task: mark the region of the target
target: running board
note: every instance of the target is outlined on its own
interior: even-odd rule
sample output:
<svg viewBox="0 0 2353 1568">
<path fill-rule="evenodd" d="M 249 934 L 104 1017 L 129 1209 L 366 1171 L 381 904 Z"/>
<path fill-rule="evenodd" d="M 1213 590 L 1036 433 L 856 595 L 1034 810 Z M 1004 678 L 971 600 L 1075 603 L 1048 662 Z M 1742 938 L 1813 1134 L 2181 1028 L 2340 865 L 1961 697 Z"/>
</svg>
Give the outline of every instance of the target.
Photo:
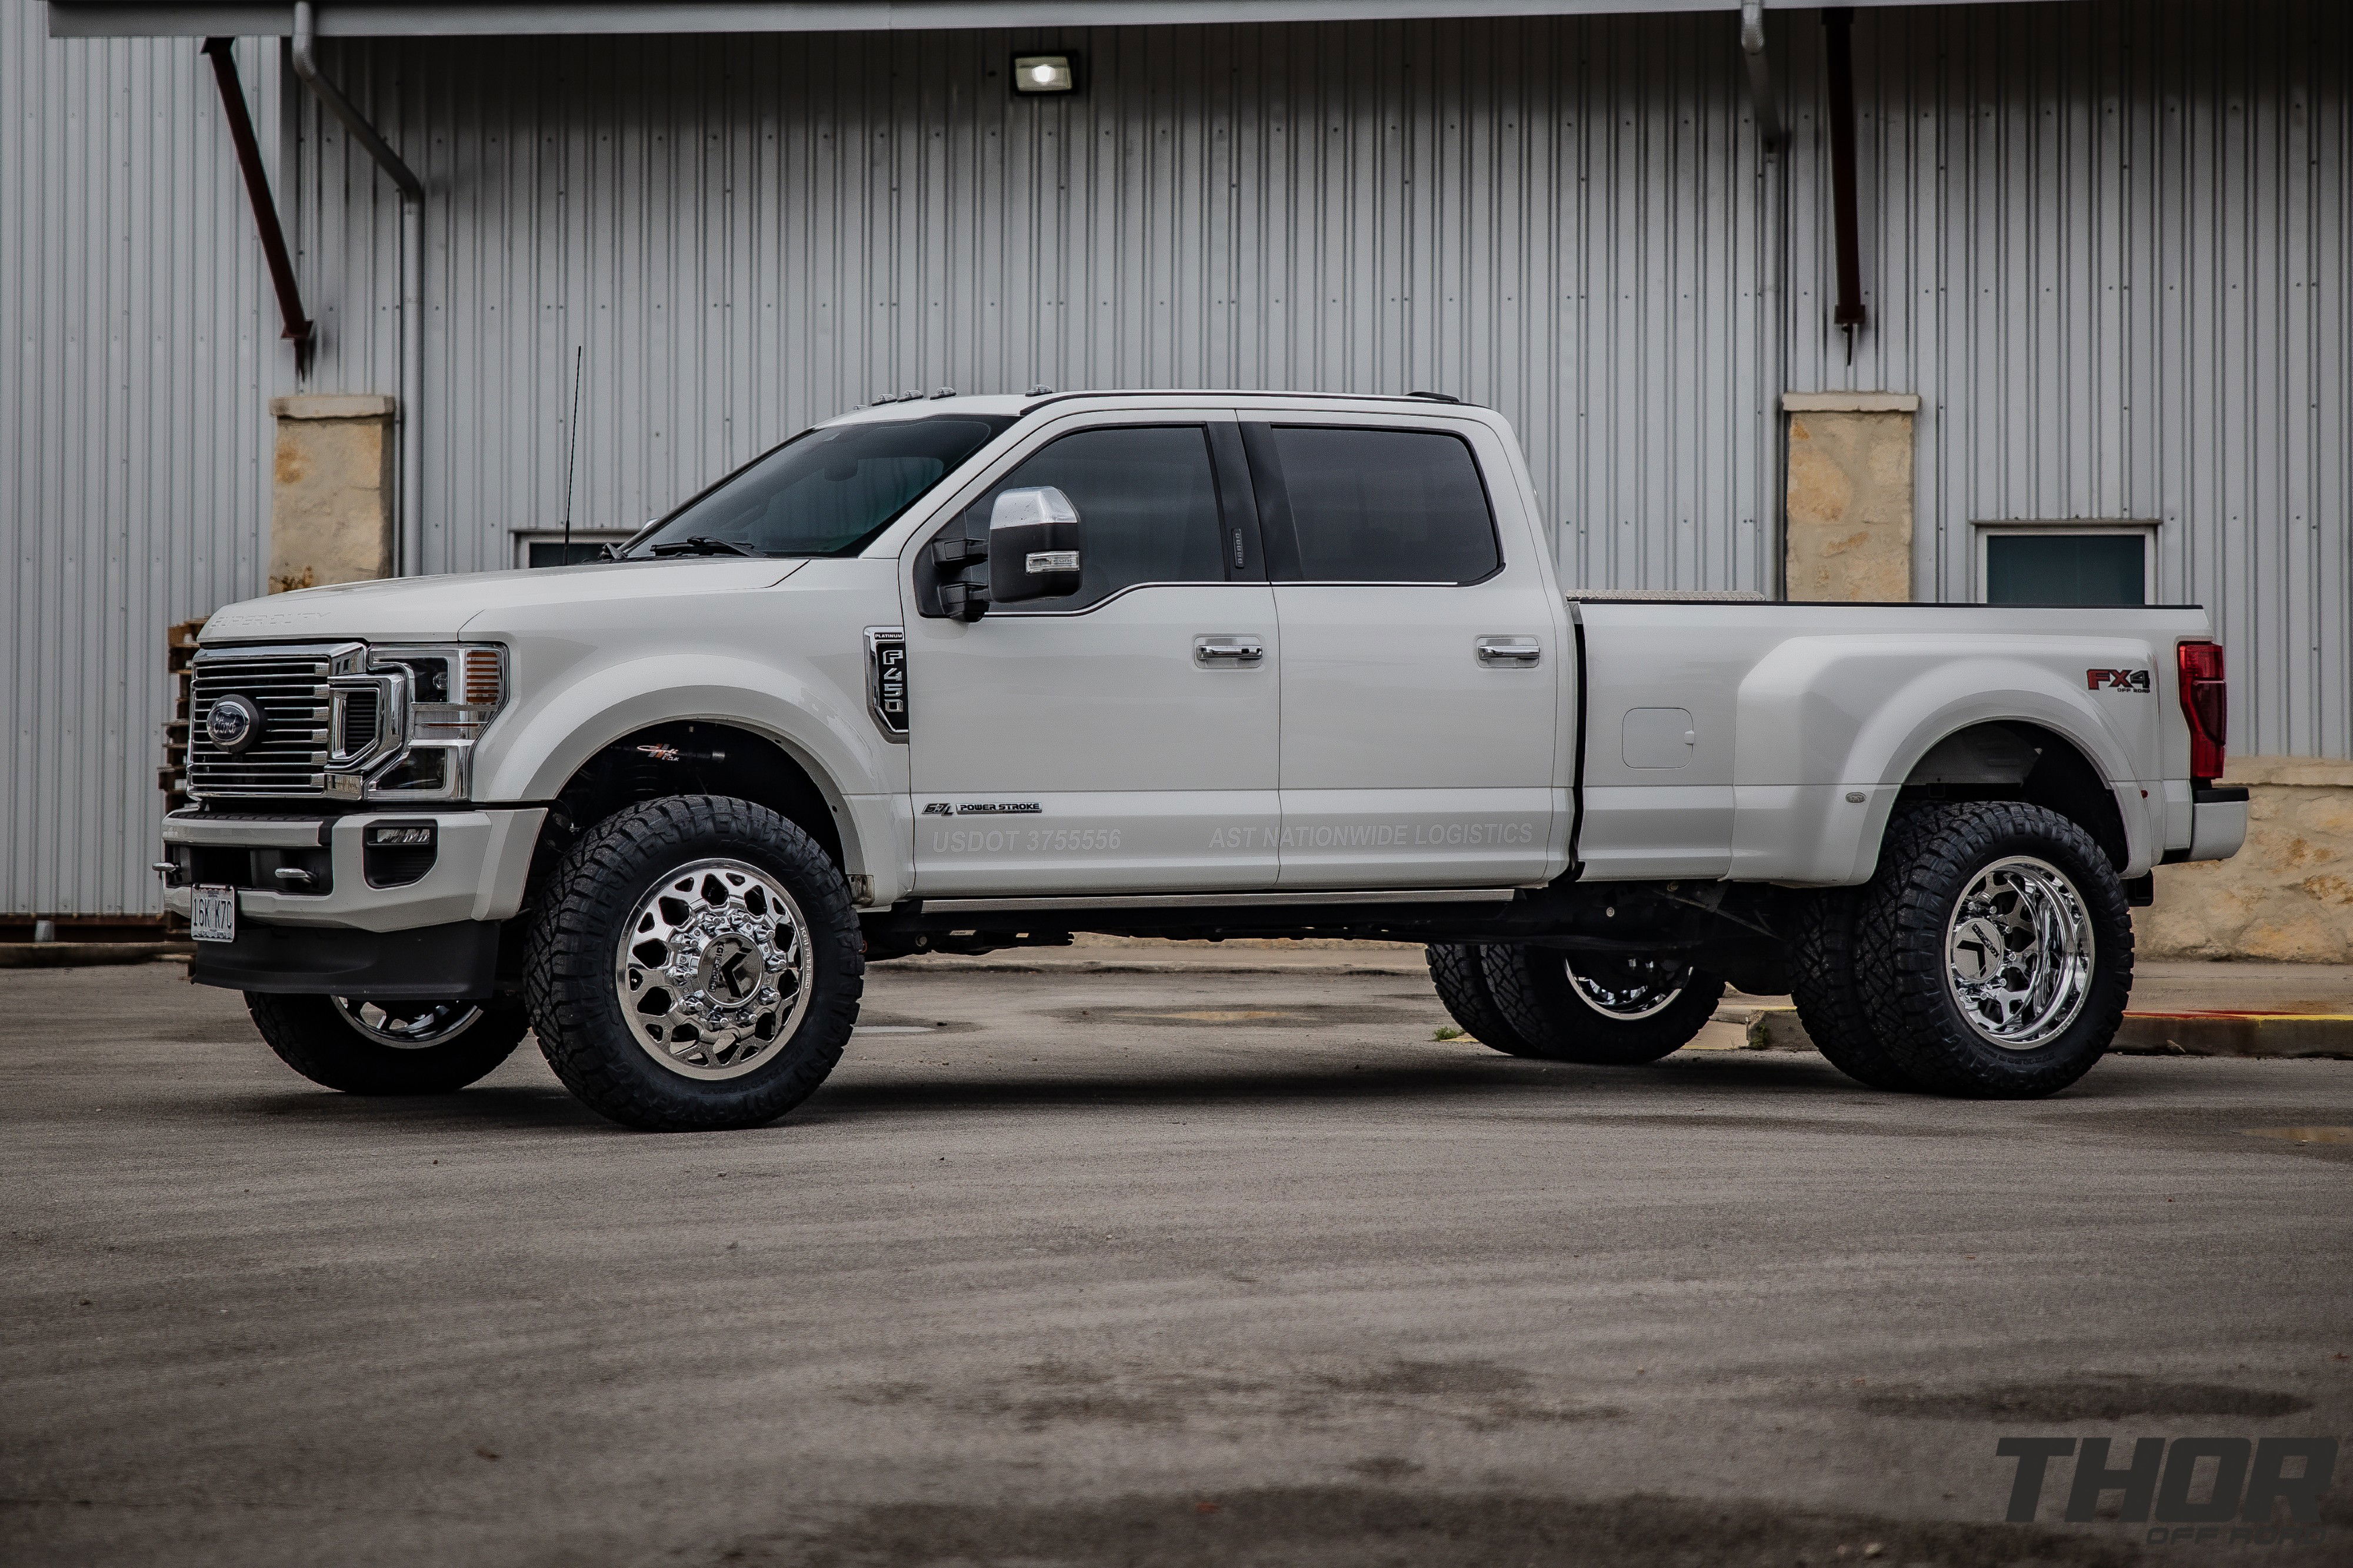
<svg viewBox="0 0 2353 1568">
<path fill-rule="evenodd" d="M 920 900 L 919 908 L 923 914 L 948 914 L 1134 909 L 1253 908 L 1318 905 L 1441 903 L 1508 903 L 1516 897 L 1517 889 L 1394 889 L 1299 892 L 1054 896 Z"/>
</svg>

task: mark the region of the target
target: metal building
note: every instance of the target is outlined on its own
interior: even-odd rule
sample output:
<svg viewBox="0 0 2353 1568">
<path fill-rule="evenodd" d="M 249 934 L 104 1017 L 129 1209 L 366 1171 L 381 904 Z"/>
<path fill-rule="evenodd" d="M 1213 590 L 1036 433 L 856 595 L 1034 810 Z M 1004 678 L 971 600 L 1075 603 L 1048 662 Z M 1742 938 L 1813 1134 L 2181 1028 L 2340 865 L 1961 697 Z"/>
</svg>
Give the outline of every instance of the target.
<svg viewBox="0 0 2353 1568">
<path fill-rule="evenodd" d="M 87 916 L 150 912 L 165 626 L 263 590 L 272 503 L 273 395 L 365 392 L 396 398 L 409 565 L 435 572 L 522 564 L 563 515 L 575 353 L 584 367 L 573 510 L 585 533 L 627 530 L 819 416 L 902 389 L 1129 386 L 1442 390 L 1501 408 L 1520 429 L 1571 581 L 1590 585 L 1782 590 L 1789 500 L 1788 393 L 1916 396 L 1909 457 L 1914 598 L 1983 597 L 2013 538 L 2124 540 L 2147 598 L 2209 604 L 2233 656 L 2236 751 L 2353 758 L 2352 24 L 2337 0 L 2148 0 L 1749 8 L 1702 0 L 1047 4 L 322 0 L 315 60 L 422 184 L 414 205 L 292 69 L 296 6 L 261 0 L 0 0 L 0 516 L 13 568 L 0 643 L 0 713 L 14 744 L 0 774 L 0 911 Z M 202 37 L 239 37 L 233 57 L 313 339 L 297 367 Z M 1015 55 L 1068 57 L 1076 91 L 1016 94 Z"/>
</svg>

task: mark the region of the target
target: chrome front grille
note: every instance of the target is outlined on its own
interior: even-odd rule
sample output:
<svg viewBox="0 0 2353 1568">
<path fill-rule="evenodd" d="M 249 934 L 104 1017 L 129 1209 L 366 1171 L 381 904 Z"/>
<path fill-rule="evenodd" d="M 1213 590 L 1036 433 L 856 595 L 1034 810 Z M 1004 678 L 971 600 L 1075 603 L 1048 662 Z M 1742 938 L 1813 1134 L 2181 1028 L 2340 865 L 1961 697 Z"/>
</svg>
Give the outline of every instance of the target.
<svg viewBox="0 0 2353 1568">
<path fill-rule="evenodd" d="M 202 650 L 194 660 L 187 768 L 190 793 L 196 796 L 313 796 L 326 794 L 330 746 L 331 677 L 356 667 L 365 657 L 363 644 L 322 647 Z M 261 739 L 248 750 L 236 755 L 221 750 L 210 738 L 207 722 L 213 705 L 234 693 L 253 700 L 265 718 Z"/>
</svg>

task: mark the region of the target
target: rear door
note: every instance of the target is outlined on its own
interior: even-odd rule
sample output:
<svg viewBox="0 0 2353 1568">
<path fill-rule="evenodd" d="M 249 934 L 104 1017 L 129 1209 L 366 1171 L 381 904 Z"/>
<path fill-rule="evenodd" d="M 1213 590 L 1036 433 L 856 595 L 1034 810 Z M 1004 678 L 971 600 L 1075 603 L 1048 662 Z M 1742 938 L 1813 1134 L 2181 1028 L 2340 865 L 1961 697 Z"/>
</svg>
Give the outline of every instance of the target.
<svg viewBox="0 0 2353 1568">
<path fill-rule="evenodd" d="M 1309 889 L 1501 886 L 1541 880 L 1560 858 L 1567 812 L 1557 768 L 1560 695 L 1567 659 L 1563 607 L 1534 553 L 1535 532 L 1519 513 L 1517 479 L 1504 444 L 1482 424 L 1335 413 L 1283 416 L 1243 424 L 1282 630 L 1281 886 Z"/>
</svg>

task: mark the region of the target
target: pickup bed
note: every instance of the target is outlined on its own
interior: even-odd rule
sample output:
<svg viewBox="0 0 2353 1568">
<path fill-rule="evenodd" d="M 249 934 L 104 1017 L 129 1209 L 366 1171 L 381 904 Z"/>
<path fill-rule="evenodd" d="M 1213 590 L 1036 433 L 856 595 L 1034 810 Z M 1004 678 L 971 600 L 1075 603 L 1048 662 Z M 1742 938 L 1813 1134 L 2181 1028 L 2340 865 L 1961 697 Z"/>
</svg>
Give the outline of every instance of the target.
<svg viewBox="0 0 2353 1568">
<path fill-rule="evenodd" d="M 1725 988 L 1792 993 L 1812 1039 L 1841 1069 L 1874 1087 L 1987 1097 L 2050 1094 L 2088 1071 L 2115 1033 L 2132 979 L 2131 919 L 2158 863 L 2233 854 L 2246 829 L 2245 793 L 2223 788 L 2223 655 L 2200 609 L 1784 604 L 1747 596 L 1564 591 L 1516 443 L 1498 415 L 1448 400 L 1186 393 L 915 399 L 865 408 L 801 433 L 586 566 L 322 588 L 228 606 L 209 620 L 194 667 L 188 808 L 164 824 L 165 898 L 198 937 L 194 979 L 244 991 L 262 1037 L 299 1072 L 353 1092 L 447 1092 L 488 1073 L 532 1030 L 566 1085 L 607 1116 L 649 1129 L 747 1126 L 780 1115 L 820 1084 L 849 1038 L 868 959 L 1069 942 L 1072 933 L 1337 936 L 1426 942 L 1439 994 L 1470 1034 L 1504 1052 L 1604 1066 L 1655 1061 L 1694 1036 Z"/>
</svg>

